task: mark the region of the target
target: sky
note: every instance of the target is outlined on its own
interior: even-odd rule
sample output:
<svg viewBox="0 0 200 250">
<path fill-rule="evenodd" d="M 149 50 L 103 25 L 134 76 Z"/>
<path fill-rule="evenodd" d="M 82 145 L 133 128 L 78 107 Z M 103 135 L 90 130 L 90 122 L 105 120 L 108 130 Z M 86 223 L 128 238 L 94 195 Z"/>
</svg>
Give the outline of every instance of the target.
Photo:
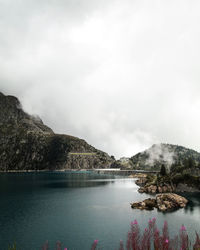
<svg viewBox="0 0 200 250">
<path fill-rule="evenodd" d="M 31 114 L 40 116 L 45 124 L 51 127 L 55 132 L 73 135 L 86 140 L 90 144 L 118 158 L 124 156 L 128 157 L 151 146 L 156 143 L 169 143 L 181 145 L 200 151 L 200 118 L 199 114 L 200 106 L 200 14 L 200 1 L 194 0 L 170 0 L 166 1 L 152 0 L 42 0 L 0 0 L 0 91 L 6 94 L 17 96 L 22 103 L 24 110 Z"/>
</svg>

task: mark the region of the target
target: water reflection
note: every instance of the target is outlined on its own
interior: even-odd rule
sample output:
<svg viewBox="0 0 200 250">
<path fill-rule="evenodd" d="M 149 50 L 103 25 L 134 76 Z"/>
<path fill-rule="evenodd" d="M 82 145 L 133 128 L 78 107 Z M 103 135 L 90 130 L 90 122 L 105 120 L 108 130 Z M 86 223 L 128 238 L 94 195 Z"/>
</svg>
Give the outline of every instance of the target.
<svg viewBox="0 0 200 250">
<path fill-rule="evenodd" d="M 99 178 L 93 179 L 88 179 L 84 177 L 83 179 L 76 178 L 70 179 L 61 180 L 57 181 L 52 181 L 43 185 L 44 187 L 49 188 L 81 188 L 92 187 L 96 187 L 104 185 L 112 185 L 116 184 L 118 188 L 123 186 L 123 188 L 136 186 L 134 180 L 121 178 L 108 178 L 108 175 L 107 177 L 103 179 L 98 177 Z"/>
<path fill-rule="evenodd" d="M 36 173 L 2 173 L 0 176 L 1 181 L 0 182 L 0 193 L 4 194 L 8 192 L 9 193 L 14 191 L 23 192 L 25 188 L 25 190 L 29 191 L 34 189 L 53 188 L 77 188 L 92 187 L 114 183 L 119 177 L 114 176 L 110 176 L 95 174 L 88 173 L 70 172 L 65 173 L 61 172 L 44 172 Z"/>
<path fill-rule="evenodd" d="M 200 194 L 198 193 L 185 193 L 184 196 L 186 198 L 189 200 L 188 205 L 184 208 L 184 212 L 187 214 L 189 213 L 193 214 L 196 210 L 197 208 L 200 212 Z"/>
<path fill-rule="evenodd" d="M 103 181 L 59 181 L 55 182 L 49 183 L 45 185 L 42 185 L 47 188 L 80 188 L 93 187 L 98 186 L 107 185 L 111 182 Z"/>
</svg>

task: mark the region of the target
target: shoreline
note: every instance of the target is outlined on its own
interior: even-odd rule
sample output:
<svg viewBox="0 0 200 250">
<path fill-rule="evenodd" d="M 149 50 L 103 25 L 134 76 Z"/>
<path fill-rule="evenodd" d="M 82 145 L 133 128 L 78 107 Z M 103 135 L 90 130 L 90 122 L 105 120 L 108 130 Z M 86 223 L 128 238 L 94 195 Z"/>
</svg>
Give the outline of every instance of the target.
<svg viewBox="0 0 200 250">
<path fill-rule="evenodd" d="M 71 172 L 86 171 L 90 171 L 93 169 L 58 169 L 60 170 L 56 169 L 58 170 L 44 169 L 46 170 L 10 170 L 4 171 L 0 170 L 0 173 L 27 173 L 31 172 L 29 173 L 38 172 Z"/>
<path fill-rule="evenodd" d="M 154 171 L 136 170 L 130 170 L 112 169 L 105 169 L 101 168 L 103 169 L 59 169 L 51 170 L 53 169 L 35 170 L 30 170 L 32 169 L 26 170 L 8 170 L 4 171 L 0 170 L 0 173 L 34 173 L 51 172 L 87 172 L 92 172 L 102 174 L 113 174 L 126 175 L 130 175 L 131 178 L 131 175 L 140 174 L 155 173 L 158 171 Z"/>
</svg>

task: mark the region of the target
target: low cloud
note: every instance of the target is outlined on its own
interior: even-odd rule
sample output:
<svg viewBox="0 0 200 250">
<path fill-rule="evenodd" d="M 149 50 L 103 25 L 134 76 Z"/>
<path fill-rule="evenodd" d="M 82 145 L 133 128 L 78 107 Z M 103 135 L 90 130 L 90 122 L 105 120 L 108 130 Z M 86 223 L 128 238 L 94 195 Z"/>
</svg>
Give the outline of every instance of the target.
<svg viewBox="0 0 200 250">
<path fill-rule="evenodd" d="M 167 145 L 163 144 L 155 144 L 157 145 L 153 145 L 150 149 L 145 151 L 148 155 L 148 159 L 146 160 L 146 164 L 152 166 L 153 166 L 157 163 L 155 162 L 161 162 L 166 166 L 169 171 L 172 165 L 175 161 L 176 155 L 174 151 L 170 149 Z"/>
</svg>

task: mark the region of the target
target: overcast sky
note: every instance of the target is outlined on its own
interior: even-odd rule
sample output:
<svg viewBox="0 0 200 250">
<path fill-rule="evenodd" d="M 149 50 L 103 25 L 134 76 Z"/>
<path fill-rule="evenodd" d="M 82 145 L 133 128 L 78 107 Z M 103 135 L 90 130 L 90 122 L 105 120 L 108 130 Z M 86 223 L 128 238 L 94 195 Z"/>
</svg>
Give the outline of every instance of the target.
<svg viewBox="0 0 200 250">
<path fill-rule="evenodd" d="M 25 110 L 30 113 L 39 115 L 55 132 L 70 134 L 84 139 L 90 144 L 117 157 L 130 156 L 150 146 L 154 143 L 165 142 L 186 146 L 200 151 L 200 14 L 200 1 L 182 0 L 152 1 L 144 0 L 16 0 L 0 0 L 0 90 L 7 94 L 16 95 L 21 101 Z"/>
</svg>

